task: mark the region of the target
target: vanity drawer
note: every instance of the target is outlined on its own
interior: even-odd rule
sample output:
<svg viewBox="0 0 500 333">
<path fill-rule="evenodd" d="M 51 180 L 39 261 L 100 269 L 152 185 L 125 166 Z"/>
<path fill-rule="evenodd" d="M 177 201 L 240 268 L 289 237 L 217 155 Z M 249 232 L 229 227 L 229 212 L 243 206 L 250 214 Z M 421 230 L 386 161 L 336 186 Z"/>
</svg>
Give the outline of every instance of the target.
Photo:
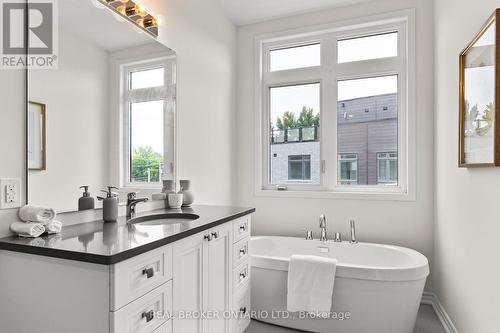
<svg viewBox="0 0 500 333">
<path fill-rule="evenodd" d="M 243 261 L 247 260 L 249 257 L 249 246 L 250 240 L 248 237 L 241 240 L 235 244 L 233 246 L 233 267 L 237 267 L 243 263 Z"/>
<path fill-rule="evenodd" d="M 116 264 L 111 267 L 111 290 L 110 305 L 111 311 L 116 311 L 129 303 L 168 281 L 172 278 L 172 245 L 165 246 Z"/>
<path fill-rule="evenodd" d="M 241 291 L 242 288 L 247 285 L 250 279 L 250 268 L 249 261 L 247 260 L 239 266 L 233 270 L 233 285 L 234 293 L 242 292 Z"/>
<path fill-rule="evenodd" d="M 167 322 L 171 323 L 170 318 L 172 311 L 172 281 L 169 281 L 121 309 L 115 312 L 111 312 L 110 317 L 111 322 L 110 324 L 112 333 L 149 333 L 156 332 L 155 330 Z M 161 330 L 158 332 L 165 332 Z"/>
<path fill-rule="evenodd" d="M 238 314 L 238 318 L 234 321 L 233 332 L 236 333 L 242 333 L 247 327 L 250 323 L 250 318 L 251 300 L 250 287 L 242 289 L 239 294 L 235 294 L 234 303 L 234 312 Z"/>
<path fill-rule="evenodd" d="M 249 216 L 245 216 L 234 221 L 233 224 L 233 230 L 234 234 L 233 241 L 235 243 L 245 238 L 250 236 L 250 227 L 251 217 Z"/>
</svg>

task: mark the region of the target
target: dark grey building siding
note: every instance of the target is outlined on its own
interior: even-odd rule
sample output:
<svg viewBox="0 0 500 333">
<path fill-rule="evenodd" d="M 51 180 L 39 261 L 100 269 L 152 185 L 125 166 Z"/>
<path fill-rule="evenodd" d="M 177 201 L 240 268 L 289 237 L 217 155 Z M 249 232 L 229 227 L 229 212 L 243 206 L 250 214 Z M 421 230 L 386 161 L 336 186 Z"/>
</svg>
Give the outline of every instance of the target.
<svg viewBox="0 0 500 333">
<path fill-rule="evenodd" d="M 338 107 L 338 154 L 349 153 L 358 155 L 358 184 L 365 185 L 377 185 L 377 153 L 390 152 L 397 152 L 398 123 L 397 120 L 397 94 L 383 95 L 361 98 L 345 101 L 340 101 Z"/>
</svg>

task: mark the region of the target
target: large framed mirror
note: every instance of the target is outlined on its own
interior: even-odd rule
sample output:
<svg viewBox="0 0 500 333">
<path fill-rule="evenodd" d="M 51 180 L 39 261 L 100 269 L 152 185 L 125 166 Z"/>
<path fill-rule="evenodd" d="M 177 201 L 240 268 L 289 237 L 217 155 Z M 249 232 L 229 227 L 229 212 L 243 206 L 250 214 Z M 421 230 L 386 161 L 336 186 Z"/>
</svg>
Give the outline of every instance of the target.
<svg viewBox="0 0 500 333">
<path fill-rule="evenodd" d="M 139 191 L 144 192 L 161 192 L 162 180 L 175 179 L 176 54 L 150 34 L 97 0 L 66 0 L 57 2 L 58 40 L 57 68 L 45 69 L 29 69 L 28 74 L 28 103 L 32 121 L 27 121 L 28 142 L 27 147 L 27 158 L 36 159 L 33 167 L 28 169 L 27 190 L 27 200 L 29 204 L 51 207 L 60 213 L 91 208 L 100 209 L 100 203 L 96 198 L 94 206 L 79 207 L 79 199 L 84 196 L 82 186 L 88 186 L 91 197 L 95 198 L 109 186 L 116 186 L 123 192 Z M 32 130 L 41 128 L 37 121 L 36 108 L 43 105 L 43 131 Z M 43 167 L 39 166 L 40 156 L 43 156 Z M 39 152 L 37 147 L 42 147 L 43 151 Z"/>
<path fill-rule="evenodd" d="M 459 138 L 459 167 L 500 167 L 500 72 L 498 68 L 500 60 L 500 46 L 498 42 L 500 34 L 500 26 L 498 21 L 500 17 L 500 9 L 497 9 L 494 14 L 490 17 L 481 30 L 474 38 L 460 55 L 460 82 L 459 91 L 460 95 Z"/>
</svg>

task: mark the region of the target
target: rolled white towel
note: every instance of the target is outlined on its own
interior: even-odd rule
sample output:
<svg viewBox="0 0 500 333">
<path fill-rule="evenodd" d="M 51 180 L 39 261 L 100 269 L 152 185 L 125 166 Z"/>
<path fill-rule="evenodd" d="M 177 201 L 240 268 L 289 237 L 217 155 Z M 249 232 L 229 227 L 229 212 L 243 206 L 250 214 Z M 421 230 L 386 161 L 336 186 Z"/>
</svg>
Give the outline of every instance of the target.
<svg viewBox="0 0 500 333">
<path fill-rule="evenodd" d="M 46 230 L 44 226 L 42 224 L 38 223 L 34 223 L 30 222 L 26 223 L 22 222 L 13 222 L 10 227 L 11 231 L 17 234 L 22 237 L 31 237 L 35 238 L 38 237 L 43 234 Z"/>
<path fill-rule="evenodd" d="M 24 207 L 20 208 L 19 213 L 19 217 L 22 221 L 27 222 L 44 223 L 48 223 L 56 217 L 56 212 L 52 209 L 29 205 L 25 205 Z"/>
<path fill-rule="evenodd" d="M 62 224 L 61 222 L 56 220 L 52 220 L 44 225 L 46 230 L 48 234 L 53 234 L 60 233 L 62 228 Z"/>
</svg>

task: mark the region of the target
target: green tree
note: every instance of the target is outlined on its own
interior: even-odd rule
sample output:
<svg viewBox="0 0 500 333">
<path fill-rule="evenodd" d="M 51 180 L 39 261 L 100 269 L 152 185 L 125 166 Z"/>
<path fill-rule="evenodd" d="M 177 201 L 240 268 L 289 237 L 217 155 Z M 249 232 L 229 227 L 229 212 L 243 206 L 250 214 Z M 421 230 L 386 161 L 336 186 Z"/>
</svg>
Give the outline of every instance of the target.
<svg viewBox="0 0 500 333">
<path fill-rule="evenodd" d="M 281 118 L 279 117 L 278 116 L 277 123 L 277 128 L 281 130 L 292 128 L 297 128 L 298 126 L 297 120 L 294 113 L 287 111 L 286 111 Z"/>
<path fill-rule="evenodd" d="M 142 146 L 134 149 L 132 153 L 131 178 L 136 181 L 141 182 L 147 182 L 148 178 L 151 182 L 160 182 L 160 166 L 163 162 L 163 158 L 162 155 L 154 151 L 152 147 L 148 146 Z"/>
<path fill-rule="evenodd" d="M 289 111 L 284 112 L 282 117 L 278 117 L 276 123 L 276 127 L 281 130 L 295 128 L 306 127 L 319 126 L 320 118 L 319 113 L 315 114 L 313 109 L 303 106 L 302 110 L 300 113 L 298 118 L 296 118 L 295 114 Z"/>
<path fill-rule="evenodd" d="M 298 123 L 299 127 L 306 127 L 319 126 L 320 116 L 318 112 L 318 114 L 314 114 L 313 108 L 309 108 L 305 106 L 304 105 L 298 119 Z"/>
</svg>

